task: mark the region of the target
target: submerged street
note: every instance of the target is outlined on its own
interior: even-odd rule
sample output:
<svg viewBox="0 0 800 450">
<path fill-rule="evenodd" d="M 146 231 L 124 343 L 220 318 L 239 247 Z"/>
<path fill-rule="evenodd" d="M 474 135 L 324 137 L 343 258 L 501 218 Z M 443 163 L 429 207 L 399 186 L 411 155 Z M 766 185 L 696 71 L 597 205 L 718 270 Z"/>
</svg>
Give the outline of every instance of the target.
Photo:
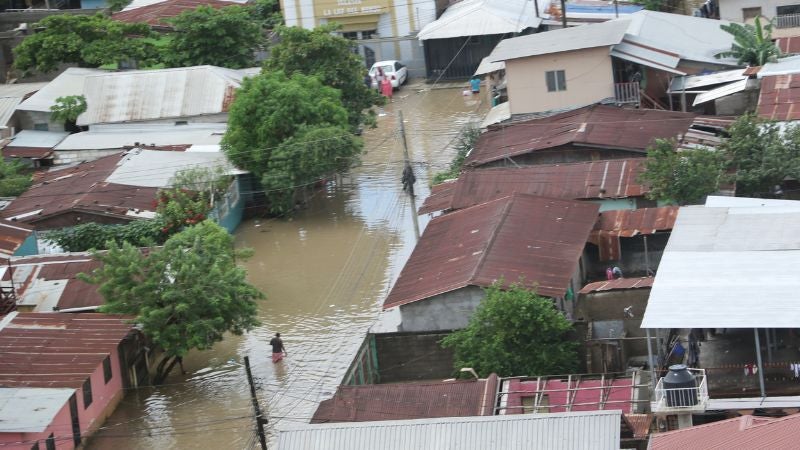
<svg viewBox="0 0 800 450">
<path fill-rule="evenodd" d="M 245 263 L 251 282 L 268 296 L 259 306 L 260 327 L 245 336 L 229 336 L 210 351 L 191 353 L 185 360 L 186 376 L 176 369 L 163 387 L 139 389 L 128 393 L 89 445 L 88 449 L 215 448 L 249 449 L 257 445 L 248 386 L 242 358 L 249 355 L 262 407 L 269 413 L 269 438 L 274 439 L 276 431 L 297 422 L 307 423 L 320 401 L 331 396 L 350 363 L 368 328 L 375 322 L 388 289 L 413 248 L 415 240 L 409 196 L 402 191 L 403 152 L 397 132 L 397 110 L 404 112 L 407 140 L 416 176 L 417 207 L 428 194 L 430 176 L 448 166 L 455 150 L 449 145 L 465 124 L 480 120 L 488 109 L 485 92 L 478 96 L 462 96 L 462 87 L 428 90 L 425 84 L 403 86 L 378 119 L 378 128 L 365 132 L 363 164 L 315 195 L 306 207 L 289 220 L 251 220 L 242 223 L 236 233 L 237 245 L 254 249 L 255 255 Z M 282 363 L 272 364 L 268 342 L 275 332 L 281 333 L 289 355 Z M 419 225 L 422 229 L 429 218 L 421 216 Z"/>
</svg>

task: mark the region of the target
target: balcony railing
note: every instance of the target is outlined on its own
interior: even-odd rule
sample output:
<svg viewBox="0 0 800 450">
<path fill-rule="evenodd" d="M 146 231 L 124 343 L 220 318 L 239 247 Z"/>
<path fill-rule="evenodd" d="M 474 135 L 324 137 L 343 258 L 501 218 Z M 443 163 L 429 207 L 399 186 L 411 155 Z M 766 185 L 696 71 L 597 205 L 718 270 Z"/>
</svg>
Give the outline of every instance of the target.
<svg viewBox="0 0 800 450">
<path fill-rule="evenodd" d="M 618 104 L 640 104 L 640 86 L 638 82 L 628 82 L 626 83 L 614 83 L 614 89 L 615 99 Z"/>
<path fill-rule="evenodd" d="M 709 397 L 705 370 L 701 369 L 688 369 L 695 377 L 697 383 L 697 387 L 671 388 L 664 387 L 663 378 L 659 379 L 654 394 L 654 400 L 650 407 L 654 413 L 675 413 L 683 411 L 689 412 L 704 411 L 706 407 Z"/>
<path fill-rule="evenodd" d="M 800 27 L 800 14 L 787 14 L 785 15 L 780 15 L 776 16 L 776 27 L 780 29 L 787 28 L 791 28 Z"/>
</svg>

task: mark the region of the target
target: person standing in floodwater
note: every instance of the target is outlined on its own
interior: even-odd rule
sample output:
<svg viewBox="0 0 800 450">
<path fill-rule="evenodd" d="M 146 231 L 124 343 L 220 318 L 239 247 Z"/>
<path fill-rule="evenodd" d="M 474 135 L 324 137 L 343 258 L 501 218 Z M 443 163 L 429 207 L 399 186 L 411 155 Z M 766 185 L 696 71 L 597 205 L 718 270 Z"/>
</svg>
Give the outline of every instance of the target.
<svg viewBox="0 0 800 450">
<path fill-rule="evenodd" d="M 284 345 L 280 337 L 280 333 L 276 333 L 274 338 L 272 338 L 269 344 L 272 346 L 272 362 L 276 363 L 282 360 L 287 353 L 285 349 Z"/>
</svg>

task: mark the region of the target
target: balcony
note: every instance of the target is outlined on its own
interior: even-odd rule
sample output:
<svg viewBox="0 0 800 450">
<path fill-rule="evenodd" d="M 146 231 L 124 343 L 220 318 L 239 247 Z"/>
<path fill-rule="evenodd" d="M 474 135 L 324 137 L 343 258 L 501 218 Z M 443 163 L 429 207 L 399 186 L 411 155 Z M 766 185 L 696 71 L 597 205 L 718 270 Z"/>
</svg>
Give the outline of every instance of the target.
<svg viewBox="0 0 800 450">
<path fill-rule="evenodd" d="M 790 14 L 780 15 L 776 16 L 776 28 L 780 29 L 800 27 L 800 14 Z"/>
<path fill-rule="evenodd" d="M 639 105 L 640 101 L 640 86 L 639 82 L 628 82 L 624 83 L 614 83 L 614 94 L 616 103 L 621 104 L 634 104 Z"/>
<path fill-rule="evenodd" d="M 653 413 L 660 414 L 674 414 L 684 412 L 698 412 L 705 411 L 709 399 L 706 375 L 704 369 L 688 369 L 695 377 L 698 387 L 669 388 L 665 388 L 663 383 L 664 379 L 659 379 L 654 394 L 654 400 L 651 404 L 651 409 Z"/>
</svg>

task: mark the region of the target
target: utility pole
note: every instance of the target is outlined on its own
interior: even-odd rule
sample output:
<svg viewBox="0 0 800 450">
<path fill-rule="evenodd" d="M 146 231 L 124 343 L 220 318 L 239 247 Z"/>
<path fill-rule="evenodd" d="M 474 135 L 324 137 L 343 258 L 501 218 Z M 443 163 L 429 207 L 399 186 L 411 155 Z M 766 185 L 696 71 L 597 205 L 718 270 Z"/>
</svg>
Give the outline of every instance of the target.
<svg viewBox="0 0 800 450">
<path fill-rule="evenodd" d="M 414 189 L 414 184 L 416 180 L 411 163 L 406 138 L 402 110 L 398 110 L 398 124 L 404 155 L 404 167 L 402 179 L 403 189 L 409 194 L 410 198 L 411 214 L 414 227 L 415 236 L 417 241 L 419 240 L 420 236 Z"/>
<path fill-rule="evenodd" d="M 618 0 L 614 0 L 615 17 L 618 18 L 619 18 L 618 5 Z"/>
<path fill-rule="evenodd" d="M 562 27 L 566 29 L 567 27 L 566 6 L 566 0 L 560 0 L 561 3 Z"/>
<path fill-rule="evenodd" d="M 538 19 L 540 16 L 539 9 L 538 0 L 534 0 L 535 14 L 535 15 Z"/>
<path fill-rule="evenodd" d="M 251 398 L 256 418 L 257 430 L 262 450 L 267 450 L 266 438 L 264 430 L 264 425 L 269 421 L 263 417 L 258 400 L 250 366 L 249 357 L 245 355 L 244 361 L 247 377 L 250 389 Z"/>
</svg>

